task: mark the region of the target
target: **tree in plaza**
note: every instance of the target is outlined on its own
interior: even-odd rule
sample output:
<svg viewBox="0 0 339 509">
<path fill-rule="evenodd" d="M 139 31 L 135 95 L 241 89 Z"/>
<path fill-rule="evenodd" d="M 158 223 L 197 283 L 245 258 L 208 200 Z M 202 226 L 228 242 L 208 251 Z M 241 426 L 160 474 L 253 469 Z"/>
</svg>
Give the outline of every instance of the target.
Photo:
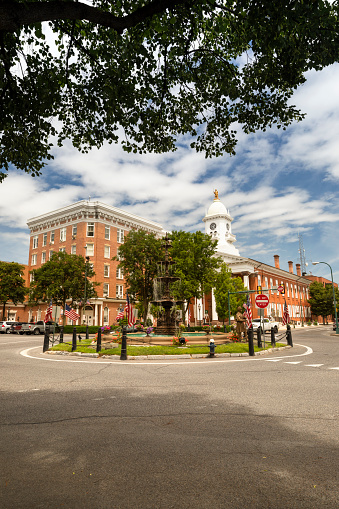
<svg viewBox="0 0 339 509">
<path fill-rule="evenodd" d="M 216 304 L 216 309 L 219 319 L 224 323 L 226 318 L 228 318 L 228 292 L 234 292 L 245 291 L 246 289 L 241 278 L 239 277 L 232 277 L 232 273 L 227 264 L 222 263 L 215 282 L 214 293 Z M 246 294 L 232 294 L 230 297 L 230 307 L 231 315 L 235 315 L 237 311 L 238 306 L 242 306 L 246 299 Z"/>
<path fill-rule="evenodd" d="M 334 313 L 333 293 L 332 288 L 332 284 L 324 287 L 322 283 L 314 281 L 310 285 L 309 290 L 310 294 L 310 298 L 308 301 L 310 305 L 312 314 L 318 316 L 322 316 L 324 325 L 327 316 Z"/>
<path fill-rule="evenodd" d="M 71 305 L 79 301 L 83 301 L 86 287 L 86 299 L 98 296 L 94 288 L 100 284 L 90 280 L 95 276 L 95 272 L 89 263 L 80 255 L 73 255 L 63 252 L 53 253 L 50 260 L 44 263 L 40 268 L 32 270 L 33 278 L 30 285 L 30 302 L 50 302 L 51 299 L 54 304 L 62 306 L 65 310 L 66 301 L 71 300 Z M 65 314 L 63 318 L 65 322 Z"/>
<path fill-rule="evenodd" d="M 4 321 L 6 319 L 5 312 L 6 302 L 12 302 L 15 306 L 19 302 L 24 302 L 26 296 L 29 290 L 25 286 L 25 281 L 23 277 L 24 270 L 22 265 L 14 262 L 4 262 L 0 261 L 0 301 L 2 305 L 2 317 Z"/>
<path fill-rule="evenodd" d="M 309 69 L 320 69 L 338 60 L 338 3 L 325 0 L 305 0 L 301 2 L 289 0 L 221 0 L 217 2 L 202 0 L 94 0 L 89 5 L 81 1 L 3 0 L 0 4 L 0 167 L 2 180 L 11 165 L 37 176 L 51 155 L 52 137 L 59 146 L 68 138 L 81 151 L 121 140 L 124 150 L 143 153 L 151 151 L 160 153 L 175 150 L 177 137 L 181 135 L 192 136 L 191 147 L 204 152 L 207 157 L 235 152 L 237 123 L 247 133 L 275 125 L 284 128 L 294 120 L 301 120 L 303 116 L 290 101 L 294 90 L 306 81 L 305 74 Z"/>
<path fill-rule="evenodd" d="M 144 323 L 146 323 L 149 303 L 153 300 L 153 281 L 157 274 L 158 268 L 158 263 L 163 259 L 162 239 L 157 239 L 155 234 L 146 232 L 142 230 L 131 230 L 124 240 L 124 242 L 119 248 L 118 255 L 112 259 L 120 261 L 118 267 L 123 269 L 126 282 L 128 287 L 128 291 L 131 298 L 139 301 Z"/>
<path fill-rule="evenodd" d="M 200 298 L 211 290 L 214 285 L 218 267 L 220 266 L 221 260 L 215 255 L 218 242 L 200 231 L 195 232 L 173 231 L 170 236 L 172 243 L 170 254 L 175 266 L 175 275 L 181 279 L 172 285 L 172 290 L 174 295 L 177 300 L 183 301 L 187 304 L 184 310 L 185 314 L 192 298 Z"/>
</svg>

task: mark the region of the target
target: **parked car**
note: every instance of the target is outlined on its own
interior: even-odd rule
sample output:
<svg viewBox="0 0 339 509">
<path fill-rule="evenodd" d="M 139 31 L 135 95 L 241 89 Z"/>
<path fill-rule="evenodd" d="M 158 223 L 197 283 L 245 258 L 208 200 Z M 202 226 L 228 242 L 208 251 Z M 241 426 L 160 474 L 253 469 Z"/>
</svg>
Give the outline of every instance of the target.
<svg viewBox="0 0 339 509">
<path fill-rule="evenodd" d="M 24 335 L 24 333 L 28 335 L 33 334 L 35 335 L 44 334 L 46 326 L 46 325 L 50 327 L 50 330 L 53 330 L 53 326 L 54 326 L 56 331 L 60 330 L 59 326 L 56 322 L 52 321 L 49 321 L 45 323 L 44 321 L 36 321 L 38 322 L 30 323 L 23 323 L 21 329 L 19 333 Z"/>
<path fill-rule="evenodd" d="M 16 322 L 11 326 L 10 331 L 11 333 L 24 334 L 23 330 L 22 332 L 22 327 L 25 322 Z"/>
<path fill-rule="evenodd" d="M 252 320 L 253 328 L 254 331 L 258 330 L 260 326 L 262 333 L 262 320 L 264 325 L 264 330 L 265 332 L 269 332 L 273 328 L 275 333 L 277 333 L 279 328 L 280 323 L 269 319 L 270 318 L 264 318 L 263 320 L 259 318 Z"/>
<path fill-rule="evenodd" d="M 9 334 L 13 331 L 11 331 L 12 326 L 13 326 L 19 322 L 13 321 L 1 321 L 0 324 L 0 331 L 1 333 L 5 333 Z"/>
</svg>

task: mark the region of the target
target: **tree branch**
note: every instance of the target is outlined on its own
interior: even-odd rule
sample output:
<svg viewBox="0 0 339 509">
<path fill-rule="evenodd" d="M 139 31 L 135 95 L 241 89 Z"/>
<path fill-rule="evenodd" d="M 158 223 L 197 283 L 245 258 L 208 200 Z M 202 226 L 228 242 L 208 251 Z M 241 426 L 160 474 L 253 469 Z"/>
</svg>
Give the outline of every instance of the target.
<svg viewBox="0 0 339 509">
<path fill-rule="evenodd" d="M 0 30 L 4 31 L 13 32 L 22 26 L 46 21 L 65 20 L 86 20 L 96 24 L 116 30 L 118 33 L 122 33 L 124 29 L 130 28 L 145 20 L 168 9 L 172 9 L 176 6 L 185 4 L 190 2 L 190 0 L 153 0 L 148 4 L 123 17 L 117 17 L 110 13 L 88 5 L 78 2 L 54 0 L 56 1 L 32 2 L 28 2 L 24 3 L 16 1 L 5 0 L 0 2 Z"/>
</svg>

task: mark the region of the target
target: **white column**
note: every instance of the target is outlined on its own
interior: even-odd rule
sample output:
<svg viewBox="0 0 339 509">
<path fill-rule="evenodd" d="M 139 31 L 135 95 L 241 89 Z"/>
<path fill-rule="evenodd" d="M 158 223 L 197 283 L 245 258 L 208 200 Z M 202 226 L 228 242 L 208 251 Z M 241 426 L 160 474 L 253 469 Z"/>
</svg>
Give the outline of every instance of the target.
<svg viewBox="0 0 339 509">
<path fill-rule="evenodd" d="M 212 289 L 212 312 L 211 321 L 219 319 L 216 311 L 216 304 L 214 292 L 214 289 Z"/>
<path fill-rule="evenodd" d="M 98 326 L 98 304 L 95 304 L 95 309 L 94 324 L 96 326 Z"/>
<path fill-rule="evenodd" d="M 244 275 L 243 278 L 243 282 L 246 289 L 249 289 L 249 277 L 248 275 Z"/>
</svg>

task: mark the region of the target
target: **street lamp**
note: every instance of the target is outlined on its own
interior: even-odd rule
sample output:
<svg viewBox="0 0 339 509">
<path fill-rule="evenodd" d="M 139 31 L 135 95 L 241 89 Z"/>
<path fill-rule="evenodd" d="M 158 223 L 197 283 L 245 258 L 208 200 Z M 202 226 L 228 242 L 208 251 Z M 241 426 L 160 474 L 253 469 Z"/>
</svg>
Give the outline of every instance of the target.
<svg viewBox="0 0 339 509">
<path fill-rule="evenodd" d="M 199 317 L 200 327 L 201 325 L 201 304 L 200 303 L 198 305 Z"/>
<path fill-rule="evenodd" d="M 321 264 L 319 263 L 325 264 L 330 268 L 332 285 L 333 297 L 334 306 L 335 316 L 336 330 L 336 334 L 339 334 L 338 319 L 336 305 L 335 292 L 334 287 L 333 274 L 331 266 L 326 262 L 321 261 L 319 262 L 312 262 L 313 265 Z"/>
</svg>

